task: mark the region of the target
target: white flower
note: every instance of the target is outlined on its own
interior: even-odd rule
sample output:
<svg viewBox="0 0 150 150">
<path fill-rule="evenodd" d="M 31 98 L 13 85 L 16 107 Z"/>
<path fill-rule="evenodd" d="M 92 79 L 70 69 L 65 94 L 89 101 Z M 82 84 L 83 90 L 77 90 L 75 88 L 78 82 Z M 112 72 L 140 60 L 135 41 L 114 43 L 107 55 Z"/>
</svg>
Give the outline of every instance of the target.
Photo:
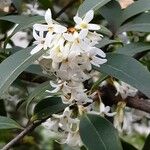
<svg viewBox="0 0 150 150">
<path fill-rule="evenodd" d="M 91 110 L 93 111 L 89 110 L 88 109 L 88 113 L 93 114 L 104 116 L 104 115 L 112 117 L 113 116 L 117 113 L 116 112 L 110 113 L 110 107 L 108 106 L 105 107 L 105 106 L 101 101 L 99 105 L 99 110 L 97 111 Z"/>
<path fill-rule="evenodd" d="M 116 81 L 113 82 L 115 87 L 116 87 L 117 92 L 116 95 L 120 94 L 123 99 L 127 98 L 129 96 L 134 97 L 136 94 L 138 90 L 126 83 L 121 81 L 120 84 Z"/>
<path fill-rule="evenodd" d="M 100 28 L 100 26 L 96 24 L 94 24 L 88 23 L 93 19 L 94 15 L 94 11 L 93 10 L 89 10 L 86 14 L 84 18 L 85 19 L 80 18 L 77 14 L 74 18 L 74 20 L 76 24 L 75 28 L 77 29 L 81 29 L 81 33 L 82 32 L 86 33 L 84 34 L 87 35 L 89 30 L 99 30 Z"/>
<path fill-rule="evenodd" d="M 34 37 L 36 41 L 34 42 L 37 46 L 33 49 L 32 49 L 31 53 L 32 55 L 38 52 L 43 49 L 46 50 L 47 48 L 47 44 L 44 37 L 44 33 L 43 32 L 39 32 L 39 36 L 33 28 L 33 37 Z"/>
<path fill-rule="evenodd" d="M 61 143 L 64 144 L 66 143 L 67 144 L 72 147 L 81 147 L 83 144 L 80 137 L 79 132 L 75 133 L 71 133 L 69 132 L 66 139 L 63 139 Z"/>
<path fill-rule="evenodd" d="M 48 9 L 45 14 L 45 20 L 47 24 L 46 25 L 42 24 L 36 24 L 33 26 L 35 30 L 40 31 L 48 31 L 49 36 L 50 38 L 52 34 L 55 33 L 63 33 L 67 31 L 67 28 L 61 25 L 59 25 L 53 22 L 52 17 L 51 11 L 52 10 Z"/>
<path fill-rule="evenodd" d="M 51 90 L 46 90 L 46 92 L 51 93 L 57 93 L 63 86 L 63 82 L 59 81 L 58 84 L 56 84 L 52 81 L 50 81 L 50 84 L 53 89 L 54 87 L 54 89 L 50 91 Z"/>
<path fill-rule="evenodd" d="M 53 131 L 54 132 L 58 132 L 59 127 L 58 122 L 58 120 L 54 119 L 53 120 L 50 118 L 48 119 L 43 123 L 42 124 L 43 126 L 49 130 Z"/>
<path fill-rule="evenodd" d="M 100 67 L 100 65 L 106 63 L 107 61 L 107 59 L 105 59 L 106 55 L 101 49 L 94 47 L 89 47 L 89 48 L 86 53 L 87 53 L 88 57 L 89 57 L 90 63 L 98 67 Z"/>
<path fill-rule="evenodd" d="M 63 130 L 69 132 L 76 133 L 79 129 L 79 119 L 77 118 L 73 118 L 71 117 L 72 111 L 69 107 L 66 107 L 62 115 L 53 114 L 53 116 L 54 118 L 59 120 L 59 127 Z"/>
</svg>

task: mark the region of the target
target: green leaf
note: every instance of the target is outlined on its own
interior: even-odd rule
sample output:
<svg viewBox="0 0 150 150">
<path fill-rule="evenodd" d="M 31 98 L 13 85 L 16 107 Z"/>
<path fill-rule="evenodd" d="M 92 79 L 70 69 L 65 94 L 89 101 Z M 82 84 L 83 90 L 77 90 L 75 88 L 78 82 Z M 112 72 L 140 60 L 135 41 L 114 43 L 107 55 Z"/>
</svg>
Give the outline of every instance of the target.
<svg viewBox="0 0 150 150">
<path fill-rule="evenodd" d="M 32 65 L 28 67 L 25 71 L 30 73 L 34 74 L 45 77 L 50 77 L 46 74 L 44 74 L 42 69 L 39 65 L 33 64 Z"/>
<path fill-rule="evenodd" d="M 150 133 L 147 137 L 147 138 L 143 147 L 142 150 L 149 150 L 150 146 Z"/>
<path fill-rule="evenodd" d="M 42 100 L 35 106 L 34 111 L 32 118 L 32 120 L 37 120 L 41 119 L 46 118 L 51 115 L 57 113 L 58 113 L 64 110 L 67 105 L 63 104 L 61 98 L 59 97 L 50 97 L 48 98 L 47 98 L 43 100 Z"/>
<path fill-rule="evenodd" d="M 101 25 L 99 26 L 101 27 L 100 30 L 97 31 L 97 32 L 107 36 L 110 37 L 113 35 L 112 32 L 105 27 Z"/>
<path fill-rule="evenodd" d="M 150 10 L 150 1 L 148 0 L 139 0 L 135 2 L 128 7 L 123 11 L 123 17 L 121 22 L 123 23 L 123 22 L 132 17 L 136 15 L 146 11 L 149 10 Z"/>
<path fill-rule="evenodd" d="M 0 99 L 0 116 L 6 116 L 7 115 L 5 107 L 4 100 L 2 99 Z"/>
<path fill-rule="evenodd" d="M 98 45 L 97 43 L 97 47 L 100 48 L 101 48 L 110 44 L 117 43 L 121 43 L 121 41 L 113 40 L 107 39 L 109 38 L 106 38 L 102 39 L 101 42 L 100 40 Z"/>
<path fill-rule="evenodd" d="M 123 140 L 121 140 L 122 145 L 123 149 L 124 150 L 137 150 L 134 146 L 127 142 Z"/>
<path fill-rule="evenodd" d="M 100 68 L 94 66 L 94 70 L 95 69 L 99 71 L 107 74 L 117 78 L 127 83 L 136 88 L 142 92 L 149 97 L 150 97 L 150 74 L 148 70 L 140 63 L 136 60 L 135 59 L 125 55 L 121 54 L 109 53 L 111 54 L 107 54 L 107 59 L 108 59 L 107 63 L 103 64 Z"/>
<path fill-rule="evenodd" d="M 138 42 L 140 43 L 135 43 L 127 44 L 122 47 L 117 49 L 116 52 L 117 53 L 126 55 L 133 56 L 138 53 L 145 51 L 149 51 L 150 49 L 150 43 Z"/>
<path fill-rule="evenodd" d="M 111 1 L 108 3 L 100 9 L 100 14 L 107 20 L 108 24 L 108 28 L 114 33 L 116 33 L 116 32 L 119 27 L 121 23 L 122 16 L 122 12 L 120 4 L 116 1 Z"/>
<path fill-rule="evenodd" d="M 81 118 L 80 124 L 80 128 L 79 130 L 81 138 L 83 142 L 88 149 L 89 150 L 122 150 L 121 143 L 119 140 L 116 129 L 113 126 L 109 121 L 102 117 L 95 115 L 93 115 L 89 114 L 91 115 L 86 115 Z"/>
<path fill-rule="evenodd" d="M 38 98 L 47 90 L 51 90 L 51 87 L 49 81 L 47 81 L 37 86 L 32 93 L 31 92 L 27 100 L 25 101 L 27 102 L 26 107 L 26 116 L 28 116 L 28 112 L 29 106 L 32 101 L 36 99 L 40 99 Z"/>
<path fill-rule="evenodd" d="M 35 23 L 43 23 L 44 21 L 44 17 L 40 16 L 31 16 L 19 15 L 21 16 L 17 15 L 11 15 L 9 16 L 1 17 L 0 20 L 4 20 L 9 21 L 14 23 L 19 24 L 14 30 L 12 34 L 11 33 L 10 37 L 19 31 L 33 26 Z"/>
<path fill-rule="evenodd" d="M 52 0 L 38 0 L 40 4 L 42 4 L 43 7 L 47 9 L 51 7 L 52 5 Z"/>
<path fill-rule="evenodd" d="M 29 66 L 38 58 L 42 55 L 43 52 L 36 53 L 35 55 L 31 55 L 30 53 L 33 48 L 33 46 L 31 47 L 29 47 L 25 49 L 19 51 L 10 56 L 6 59 L 0 64 L 0 70 L 3 70 L 0 73 L 0 95 L 4 92 L 19 75 Z"/>
<path fill-rule="evenodd" d="M 0 129 L 14 129 L 19 128 L 17 129 L 22 129 L 22 127 L 15 121 L 10 118 L 6 117 L 0 116 Z"/>
<path fill-rule="evenodd" d="M 96 10 L 108 3 L 110 0 L 85 0 L 80 6 L 78 10 L 78 13 L 80 17 L 83 17 L 86 13 L 87 12 L 90 10 Z"/>
<path fill-rule="evenodd" d="M 138 16 L 131 21 L 127 23 L 122 26 L 121 26 L 117 32 L 117 34 L 127 31 L 134 31 L 145 32 L 149 32 L 150 30 L 150 18 L 149 20 L 150 16 L 150 13 L 146 13 L 142 14 Z"/>
</svg>

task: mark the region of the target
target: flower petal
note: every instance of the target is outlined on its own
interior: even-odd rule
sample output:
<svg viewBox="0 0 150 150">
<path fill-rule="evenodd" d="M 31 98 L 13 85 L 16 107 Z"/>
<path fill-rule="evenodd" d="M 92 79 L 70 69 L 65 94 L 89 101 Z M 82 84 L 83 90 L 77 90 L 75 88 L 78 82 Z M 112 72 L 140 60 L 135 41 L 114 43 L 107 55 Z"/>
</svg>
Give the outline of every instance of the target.
<svg viewBox="0 0 150 150">
<path fill-rule="evenodd" d="M 30 54 L 32 55 L 40 51 L 41 49 L 42 51 L 43 46 L 44 45 L 40 44 L 38 45 L 34 48 L 31 50 Z"/>
<path fill-rule="evenodd" d="M 40 24 L 34 24 L 33 27 L 34 30 L 39 31 L 47 31 L 48 29 L 48 25 Z"/>
<path fill-rule="evenodd" d="M 100 28 L 100 26 L 96 24 L 88 24 L 88 29 L 91 30 L 99 30 Z"/>
<path fill-rule="evenodd" d="M 80 24 L 82 22 L 82 18 L 78 17 L 80 16 L 76 16 L 73 18 L 76 24 Z"/>
<path fill-rule="evenodd" d="M 63 33 L 67 31 L 67 28 L 61 25 L 54 25 L 54 32 L 59 33 Z"/>
<path fill-rule="evenodd" d="M 64 33 L 63 36 L 65 39 L 66 40 L 70 42 L 73 42 L 75 40 L 72 34 Z"/>
<path fill-rule="evenodd" d="M 51 11 L 52 10 L 48 9 L 45 14 L 45 19 L 47 23 L 48 24 L 52 24 L 52 16 Z"/>
<path fill-rule="evenodd" d="M 79 38 L 82 39 L 83 39 L 87 36 L 88 32 L 88 30 L 86 29 L 82 29 L 79 34 Z"/>
<path fill-rule="evenodd" d="M 39 36 L 35 30 L 33 28 L 33 38 L 34 36 L 35 40 L 40 41 L 41 38 Z"/>
<path fill-rule="evenodd" d="M 102 59 L 95 56 L 91 58 L 93 59 L 90 61 L 93 65 L 94 65 L 98 67 L 100 67 L 98 66 L 107 62 L 107 59 Z"/>
<path fill-rule="evenodd" d="M 100 49 L 96 47 L 92 47 L 90 51 L 90 54 L 93 55 L 99 55 L 101 57 L 105 58 L 106 56 L 106 54 Z"/>
<path fill-rule="evenodd" d="M 89 23 L 94 17 L 94 11 L 93 10 L 89 10 L 86 14 L 83 20 L 83 22 Z"/>
<path fill-rule="evenodd" d="M 54 35 L 51 34 L 53 33 L 49 32 L 46 34 L 45 40 L 45 44 L 50 48 L 52 44 L 52 42 Z"/>
</svg>

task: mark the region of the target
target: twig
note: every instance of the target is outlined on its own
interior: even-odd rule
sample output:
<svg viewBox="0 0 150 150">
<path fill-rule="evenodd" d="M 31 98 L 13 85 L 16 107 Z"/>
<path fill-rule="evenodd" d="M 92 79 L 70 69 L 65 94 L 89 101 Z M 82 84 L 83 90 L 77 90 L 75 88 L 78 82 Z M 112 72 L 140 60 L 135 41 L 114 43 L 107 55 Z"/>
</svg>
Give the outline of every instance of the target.
<svg viewBox="0 0 150 150">
<path fill-rule="evenodd" d="M 71 0 L 68 4 L 57 13 L 54 17 L 55 20 L 57 18 L 63 13 L 71 6 L 77 1 L 75 0 Z"/>
<path fill-rule="evenodd" d="M 46 121 L 47 117 L 46 119 L 44 119 L 35 123 L 33 123 L 29 125 L 19 134 L 13 139 L 2 148 L 1 150 L 8 150 L 13 146 L 25 136 L 31 132 L 42 123 L 45 121 Z"/>
<path fill-rule="evenodd" d="M 126 102 L 128 107 L 134 108 L 145 112 L 150 113 L 150 100 L 144 99 L 141 98 L 141 99 L 137 97 L 129 97 L 125 100 Z"/>
<path fill-rule="evenodd" d="M 136 108 L 134 109 L 140 110 L 145 112 L 150 113 L 150 100 L 144 97 L 145 96 L 140 97 L 142 96 L 138 93 L 137 94 L 135 97 L 127 97 L 124 101 L 126 102 L 126 106 L 132 108 Z M 109 85 L 102 87 L 100 90 L 102 94 L 102 98 L 104 103 L 106 104 L 104 105 L 111 106 L 114 104 L 116 104 L 120 101 L 123 101 L 122 98 L 121 98 L 117 96 L 116 95 L 116 91 L 113 86 Z"/>
</svg>

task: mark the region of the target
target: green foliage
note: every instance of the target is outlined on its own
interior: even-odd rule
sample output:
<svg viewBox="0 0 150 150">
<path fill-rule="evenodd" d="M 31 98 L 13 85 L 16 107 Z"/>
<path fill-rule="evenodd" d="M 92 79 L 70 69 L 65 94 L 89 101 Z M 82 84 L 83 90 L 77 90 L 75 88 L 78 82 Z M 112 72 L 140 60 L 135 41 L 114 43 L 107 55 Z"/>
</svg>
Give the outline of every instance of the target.
<svg viewBox="0 0 150 150">
<path fill-rule="evenodd" d="M 107 74 L 117 78 L 129 84 L 138 89 L 142 92 L 149 97 L 150 97 L 150 93 L 149 91 L 150 87 L 150 83 L 147 81 L 150 81 L 150 74 L 139 62 L 132 58 L 128 56 L 121 54 L 111 54 L 111 53 L 107 55 L 108 62 L 104 64 L 99 68 L 97 67 L 93 67 L 97 70 L 101 72 L 103 72 Z M 137 74 L 138 72 L 138 76 Z"/>
<path fill-rule="evenodd" d="M 83 142 L 89 150 L 100 150 L 98 149 L 105 150 L 122 150 L 122 147 L 118 137 L 116 129 L 113 126 L 109 121 L 102 117 L 95 115 L 85 115 L 81 118 L 80 127 L 80 132 L 81 138 Z"/>
<path fill-rule="evenodd" d="M 12 55 L 5 60 L 0 64 L 0 70 L 4 70 L 1 72 L 0 73 L 0 94 L 3 94 L 4 91 L 7 90 L 7 89 L 10 85 L 19 75 L 39 57 L 42 53 L 40 52 L 34 55 L 31 55 L 30 52 L 33 48 L 34 47 L 28 47 L 28 48 L 21 50 Z"/>
<path fill-rule="evenodd" d="M 81 17 L 85 15 L 86 12 L 92 9 L 93 10 L 97 10 L 104 5 L 110 1 L 111 0 L 91 0 L 93 1 L 89 0 L 86 0 L 82 3 L 84 4 L 81 4 L 78 10 L 79 17 L 80 15 Z"/>
<path fill-rule="evenodd" d="M 123 149 L 124 150 L 138 150 L 136 148 L 127 142 L 123 140 L 121 141 Z"/>
<path fill-rule="evenodd" d="M 45 118 L 47 118 L 47 117 L 52 115 L 53 114 L 58 113 L 64 110 L 64 108 L 68 105 L 63 104 L 61 98 L 59 97 L 50 97 L 48 98 L 47 98 L 43 100 L 42 100 L 35 106 L 34 111 L 32 118 L 32 120 L 37 120 Z"/>
<path fill-rule="evenodd" d="M 115 40 L 111 40 L 107 38 L 102 39 L 98 44 L 97 47 L 101 48 L 108 45 L 118 43 L 122 43 L 119 41 Z"/>
<path fill-rule="evenodd" d="M 0 116 L 0 129 L 22 129 L 22 127 L 15 121 L 10 118 L 2 116 Z"/>
<path fill-rule="evenodd" d="M 41 5 L 46 9 L 51 8 L 52 4 L 52 0 L 38 0 Z"/>
<path fill-rule="evenodd" d="M 144 145 L 142 150 L 149 150 L 150 146 L 150 133 L 147 137 L 147 138 Z"/>
<path fill-rule="evenodd" d="M 37 23 L 41 23 L 44 22 L 44 18 L 40 16 L 32 16 L 18 15 L 12 15 L 8 16 L 5 16 L 0 18 L 0 20 L 4 20 L 9 21 L 14 23 L 19 24 L 14 30 L 11 35 L 12 36 L 19 31 L 24 30 L 22 29 L 26 29 L 33 26 L 33 24 Z"/>
<path fill-rule="evenodd" d="M 123 16 L 121 21 L 122 23 L 126 21 L 128 19 L 136 15 L 146 11 L 149 10 L 150 10 L 150 5 L 149 0 L 137 0 L 139 1 L 135 1 L 133 4 L 126 8 L 123 12 Z"/>
<path fill-rule="evenodd" d="M 127 44 L 122 47 L 117 49 L 116 52 L 117 53 L 126 55 L 131 56 L 133 56 L 138 53 L 148 51 L 146 52 L 150 51 L 150 43 L 146 42 L 148 43 L 140 42 L 135 43 Z"/>
<path fill-rule="evenodd" d="M 150 16 L 150 13 L 144 13 L 134 18 L 133 20 L 128 22 L 119 28 L 118 33 L 121 33 L 127 31 L 134 31 L 145 32 L 149 32 L 150 30 L 150 18 L 149 20 Z"/>
<path fill-rule="evenodd" d="M 108 22 L 108 28 L 114 33 L 116 32 L 119 27 L 121 23 L 122 15 L 122 11 L 120 6 L 118 2 L 116 1 L 111 1 L 105 5 L 101 8 L 100 9 L 100 13 Z"/>
<path fill-rule="evenodd" d="M 30 103 L 34 100 L 40 99 L 41 98 L 41 94 L 42 96 L 43 94 L 46 90 L 50 90 L 51 88 L 49 81 L 47 81 L 37 86 L 34 90 L 34 91 L 30 93 L 28 99 L 26 101 L 27 105 L 26 103 L 26 116 L 28 116 L 28 112 Z"/>
</svg>

